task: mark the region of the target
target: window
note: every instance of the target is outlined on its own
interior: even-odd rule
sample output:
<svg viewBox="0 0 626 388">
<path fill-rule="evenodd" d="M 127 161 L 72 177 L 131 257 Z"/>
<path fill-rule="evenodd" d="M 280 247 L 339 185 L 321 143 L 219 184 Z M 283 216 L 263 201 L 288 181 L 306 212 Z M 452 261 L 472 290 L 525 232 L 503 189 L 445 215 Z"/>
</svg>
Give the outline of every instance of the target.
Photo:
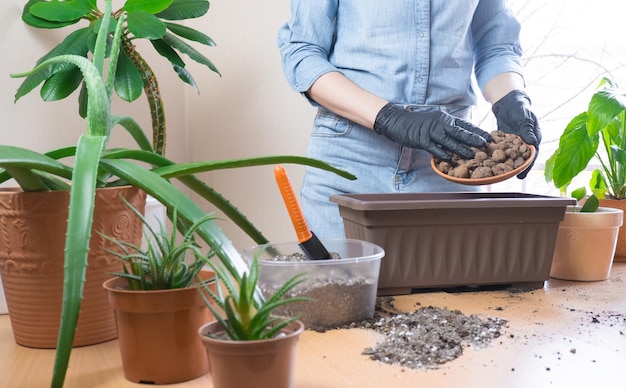
<svg viewBox="0 0 626 388">
<path fill-rule="evenodd" d="M 516 0 L 509 3 L 522 25 L 522 41 L 527 90 L 533 101 L 533 108 L 539 119 L 543 136 L 539 157 L 533 170 L 523 182 L 513 178 L 489 188 L 494 191 L 522 191 L 536 194 L 559 195 L 558 191 L 545 181 L 543 172 L 546 160 L 558 145 L 558 138 L 569 121 L 576 115 L 586 110 L 587 104 L 602 77 L 608 76 L 622 86 L 626 86 L 626 45 L 624 41 L 624 28 L 620 18 L 623 8 L 623 0 L 599 0 L 592 2 L 585 0 Z M 482 102 L 474 112 L 474 121 L 487 130 L 496 128 L 495 120 L 490 113 L 490 105 Z M 589 178 L 581 177 L 579 182 L 573 182 L 572 189 L 586 184 Z M 588 166 L 589 174 L 596 166 Z"/>
</svg>

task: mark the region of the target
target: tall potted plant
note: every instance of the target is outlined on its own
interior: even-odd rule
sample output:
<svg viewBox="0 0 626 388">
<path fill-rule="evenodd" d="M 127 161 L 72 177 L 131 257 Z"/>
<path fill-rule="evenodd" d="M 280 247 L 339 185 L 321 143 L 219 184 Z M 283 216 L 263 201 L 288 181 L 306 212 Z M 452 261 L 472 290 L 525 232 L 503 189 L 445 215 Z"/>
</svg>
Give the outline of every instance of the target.
<svg viewBox="0 0 626 388">
<path fill-rule="evenodd" d="M 205 262 L 205 254 L 194 238 L 196 230 L 200 225 L 215 216 L 210 214 L 188 227 L 183 220 L 178 219 L 174 208 L 172 230 L 169 234 L 162 223 L 158 230 L 153 229 L 143 215 L 129 205 L 146 226 L 146 247 L 107 237 L 118 249 L 110 252 L 123 261 L 123 272 L 113 273 L 116 277 L 106 281 L 103 286 L 107 292 L 109 302 L 115 311 L 119 336 L 119 344 L 124 374 L 127 379 L 136 383 L 167 384 L 183 382 L 208 373 L 208 358 L 196 330 L 212 317 L 199 292 L 205 286 L 215 289 L 212 272 L 203 269 Z M 211 286 L 202 284 L 211 281 Z M 211 258 L 211 251 L 206 256 Z"/>
<path fill-rule="evenodd" d="M 261 304 L 254 303 L 255 293 L 259 276 L 259 266 L 256 258 L 251 264 L 249 270 L 242 275 L 233 276 L 221 265 L 209 262 L 216 275 L 217 284 L 214 291 L 205 286 L 206 295 L 202 296 L 216 319 L 199 328 L 199 334 L 207 350 L 213 386 L 217 388 L 235 388 L 255 386 L 263 387 L 284 388 L 292 388 L 297 343 L 305 325 L 296 316 L 284 317 L 272 315 L 276 309 L 287 304 L 312 300 L 306 297 L 285 297 L 293 288 L 304 281 L 304 274 L 297 274 L 290 278 Z"/>
<path fill-rule="evenodd" d="M 95 24 L 98 29 L 91 59 L 75 54 L 65 54 L 48 57 L 27 73 L 14 75 L 18 77 L 29 77 L 22 90 L 32 90 L 51 74 L 73 67 L 80 69 L 88 94 L 86 114 L 86 131 L 80 135 L 76 144 L 43 154 L 28 149 L 0 144 L 0 183 L 13 177 L 25 192 L 44 191 L 43 196 L 53 189 L 69 191 L 69 199 L 65 238 L 63 302 L 52 385 L 58 387 L 63 385 L 81 306 L 85 272 L 88 262 L 89 244 L 91 239 L 95 196 L 99 188 L 129 185 L 142 190 L 155 198 L 169 209 L 177 208 L 179 217 L 191 225 L 205 216 L 205 212 L 170 180 L 176 179 L 221 209 L 256 240 L 266 241 L 241 213 L 211 188 L 195 177 L 196 173 L 217 169 L 281 163 L 297 163 L 327 169 L 348 178 L 355 179 L 352 175 L 315 160 L 294 156 L 279 156 L 233 160 L 175 163 L 154 151 L 144 133 L 131 118 L 111 115 L 110 103 L 125 22 L 125 11 L 117 19 L 113 19 L 111 0 L 107 0 L 101 20 Z M 215 223 L 210 220 L 198 227 L 197 235 L 213 248 L 222 263 L 234 274 L 244 273 L 248 268 L 230 240 Z M 118 123 L 130 132 L 138 145 L 137 149 L 107 149 L 107 143 Z M 61 162 L 65 157 L 74 157 L 72 165 Z M 263 297 L 257 291 L 254 303 L 262 303 Z M 105 70 L 104 64 L 108 54 L 109 60 Z"/>
<path fill-rule="evenodd" d="M 573 179 L 586 169 L 592 160 L 599 162 L 600 168 L 593 170 L 589 185 L 595 196 L 599 198 L 598 205 L 626 210 L 626 146 L 626 90 L 619 87 L 615 81 L 604 77 L 591 98 L 586 111 L 579 114 L 570 121 L 560 137 L 558 147 L 546 163 L 545 176 L 547 181 L 563 191 L 567 190 Z M 620 228 L 614 260 L 626 261 L 626 228 Z M 591 199 L 595 206 L 595 199 L 590 195 Z"/>
</svg>

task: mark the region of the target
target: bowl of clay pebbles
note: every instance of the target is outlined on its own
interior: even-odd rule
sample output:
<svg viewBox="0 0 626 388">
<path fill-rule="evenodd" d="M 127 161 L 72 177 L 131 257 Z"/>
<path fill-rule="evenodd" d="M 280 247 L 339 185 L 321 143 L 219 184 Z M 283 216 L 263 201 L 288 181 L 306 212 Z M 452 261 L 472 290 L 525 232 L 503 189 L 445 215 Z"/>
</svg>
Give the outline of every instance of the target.
<svg viewBox="0 0 626 388">
<path fill-rule="evenodd" d="M 503 181 L 517 175 L 526 169 L 532 162 L 535 156 L 535 147 L 524 143 L 519 136 L 495 130 L 490 133 L 493 140 L 484 148 L 472 148 L 474 155 L 474 159 L 463 159 L 457 155 L 451 154 L 451 160 L 447 161 L 436 158 L 431 159 L 431 166 L 436 173 L 446 179 L 453 182 L 466 185 L 487 185 Z"/>
</svg>

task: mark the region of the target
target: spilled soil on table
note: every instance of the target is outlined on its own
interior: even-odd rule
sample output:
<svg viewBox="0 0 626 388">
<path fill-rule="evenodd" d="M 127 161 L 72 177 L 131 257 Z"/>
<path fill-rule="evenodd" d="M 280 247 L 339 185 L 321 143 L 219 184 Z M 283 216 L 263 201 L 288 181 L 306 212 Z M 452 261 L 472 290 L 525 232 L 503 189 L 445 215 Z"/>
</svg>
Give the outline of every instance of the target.
<svg viewBox="0 0 626 388">
<path fill-rule="evenodd" d="M 455 359 L 462 355 L 464 348 L 470 346 L 477 348 L 485 347 L 494 339 L 500 337 L 503 327 L 508 321 L 498 318 L 482 318 L 476 315 L 466 315 L 459 311 L 430 306 L 418 308 L 416 311 L 408 313 L 397 310 L 392 306 L 393 297 L 378 297 L 376 311 L 371 319 L 349 325 L 350 329 L 355 327 L 372 329 L 384 335 L 384 339 L 375 346 L 364 350 L 364 354 L 369 355 L 371 359 L 387 363 L 415 369 L 429 367 L 434 367 Z"/>
</svg>

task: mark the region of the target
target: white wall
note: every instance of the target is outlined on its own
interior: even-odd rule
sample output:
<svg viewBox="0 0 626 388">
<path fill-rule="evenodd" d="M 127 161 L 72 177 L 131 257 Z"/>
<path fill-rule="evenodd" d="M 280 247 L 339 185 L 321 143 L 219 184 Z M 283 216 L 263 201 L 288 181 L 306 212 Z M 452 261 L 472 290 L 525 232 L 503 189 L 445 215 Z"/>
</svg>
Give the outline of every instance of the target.
<svg viewBox="0 0 626 388">
<path fill-rule="evenodd" d="M 208 15 L 188 24 L 213 37 L 218 47 L 195 46 L 213 61 L 222 73 L 221 77 L 188 60 L 188 66 L 199 84 L 200 95 L 180 81 L 166 62 L 156 55 L 145 55 L 157 74 L 165 101 L 168 129 L 167 156 L 177 161 L 213 160 L 279 154 L 303 155 L 314 110 L 298 95 L 290 90 L 283 77 L 275 36 L 280 25 L 289 17 L 289 3 L 274 0 L 266 2 L 252 2 L 212 1 Z M 9 74 L 29 70 L 37 59 L 59 42 L 67 33 L 66 29 L 55 31 L 35 29 L 25 26 L 20 17 L 24 0 L 2 0 L 0 4 L 0 85 L 0 143 L 27 147 L 42 151 L 74 143 L 84 127 L 84 122 L 77 116 L 76 94 L 63 101 L 43 103 L 36 92 L 13 103 L 13 95 L 21 80 L 9 78 Z M 274 242 L 293 240 L 295 235 L 275 183 L 271 166 L 206 173 L 201 177 L 237 206 Z M 149 130 L 149 114 L 143 96 L 133 104 L 114 101 L 115 114 L 130 114 Z M 219 222 L 240 249 L 254 243 L 228 221 L 224 220 Z M 303 166 L 285 166 L 298 191 L 303 173 Z M 112 145 L 127 143 L 127 136 L 115 137 Z"/>
<path fill-rule="evenodd" d="M 290 89 L 283 76 L 278 49 L 275 42 L 278 29 L 289 18 L 289 2 L 272 0 L 264 2 L 213 1 L 206 19 L 197 20 L 190 24 L 211 36 L 217 43 L 216 47 L 205 50 L 221 72 L 221 77 L 205 71 L 194 71 L 201 86 L 200 97 L 187 88 L 187 100 L 189 127 L 193 134 L 189 149 L 191 158 L 195 160 L 233 158 L 284 154 L 303 155 L 315 110 L 301 97 Z M 232 201 L 272 242 L 291 241 L 296 237 L 275 182 L 272 166 L 205 173 L 203 176 L 209 184 Z M 252 241 L 225 221 L 223 227 L 239 247 L 251 245 Z M 303 166 L 285 165 L 297 192 L 304 170 Z"/>
</svg>

